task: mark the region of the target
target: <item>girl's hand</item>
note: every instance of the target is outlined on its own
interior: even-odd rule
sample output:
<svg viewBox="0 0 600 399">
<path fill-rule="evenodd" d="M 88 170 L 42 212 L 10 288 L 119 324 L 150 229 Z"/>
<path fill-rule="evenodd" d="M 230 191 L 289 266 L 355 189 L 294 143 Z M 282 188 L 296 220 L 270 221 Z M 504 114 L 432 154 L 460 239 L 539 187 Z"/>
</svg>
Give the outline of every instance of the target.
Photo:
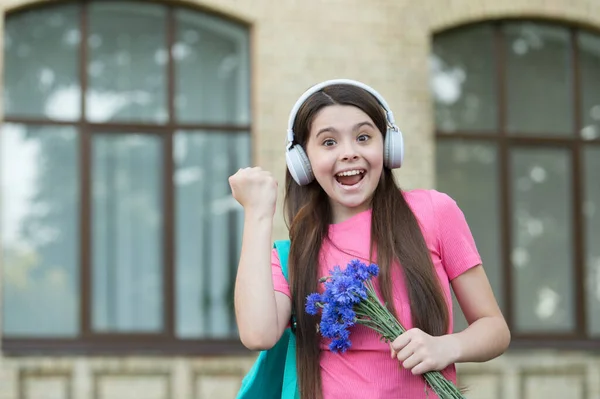
<svg viewBox="0 0 600 399">
<path fill-rule="evenodd" d="M 397 358 L 401 363 L 402 367 L 411 370 L 412 374 L 416 375 L 435 370 L 442 370 L 458 358 L 457 354 L 458 350 L 458 342 L 450 335 L 435 337 L 428 334 L 416 328 L 408 330 L 393 341 L 390 345 L 391 349 L 391 358 Z"/>
<path fill-rule="evenodd" d="M 229 178 L 229 182 L 232 192 L 233 197 L 244 207 L 245 212 L 258 217 L 273 217 L 275 212 L 277 195 L 277 182 L 270 172 L 263 170 L 259 167 L 241 169 Z"/>
</svg>

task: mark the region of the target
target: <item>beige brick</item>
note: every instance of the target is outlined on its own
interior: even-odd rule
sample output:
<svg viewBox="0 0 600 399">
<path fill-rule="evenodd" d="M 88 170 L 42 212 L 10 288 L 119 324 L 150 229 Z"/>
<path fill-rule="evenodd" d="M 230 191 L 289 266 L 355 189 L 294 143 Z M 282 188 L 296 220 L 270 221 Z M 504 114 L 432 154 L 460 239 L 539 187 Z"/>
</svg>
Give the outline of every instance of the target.
<svg viewBox="0 0 600 399">
<path fill-rule="evenodd" d="M 113 375 L 97 376 L 97 387 L 95 399 L 167 399 L 170 397 L 168 377 L 163 376 L 137 375 L 134 374 L 130 375 Z"/>
<path fill-rule="evenodd" d="M 227 375 L 223 376 L 216 375 L 212 376 L 208 375 L 206 376 L 198 376 L 196 380 L 196 399 L 227 399 L 234 398 L 240 386 L 241 381 L 238 376 Z"/>
<path fill-rule="evenodd" d="M 524 378 L 524 388 L 523 396 L 528 399 L 559 399 L 568 397 L 574 399 L 584 399 L 585 387 L 584 376 L 568 375 L 531 375 Z"/>
<path fill-rule="evenodd" d="M 459 382 L 459 387 L 464 387 L 466 390 L 465 395 L 470 399 L 501 399 L 502 391 L 502 380 L 500 375 L 486 374 L 465 374 L 460 377 Z"/>
<path fill-rule="evenodd" d="M 18 387 L 19 381 L 19 376 L 17 370 L 13 369 L 13 368 L 3 364 L 0 370 L 0 399 L 11 399 L 16 398 L 19 391 Z"/>
<path fill-rule="evenodd" d="M 23 397 L 29 399 L 70 399 L 70 394 L 69 379 L 62 376 L 29 376 L 24 378 L 22 387 L 23 391 Z"/>
</svg>

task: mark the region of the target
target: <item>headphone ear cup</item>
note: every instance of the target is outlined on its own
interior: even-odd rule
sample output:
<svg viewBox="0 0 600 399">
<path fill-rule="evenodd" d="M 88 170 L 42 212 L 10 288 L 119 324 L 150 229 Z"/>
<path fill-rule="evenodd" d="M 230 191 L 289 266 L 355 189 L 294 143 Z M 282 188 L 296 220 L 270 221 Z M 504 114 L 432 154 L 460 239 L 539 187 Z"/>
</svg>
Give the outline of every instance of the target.
<svg viewBox="0 0 600 399">
<path fill-rule="evenodd" d="M 388 128 L 384 143 L 384 165 L 390 169 L 400 168 L 402 165 L 404 155 L 403 138 L 402 133 L 398 129 Z"/>
<path fill-rule="evenodd" d="M 286 161 L 288 169 L 293 179 L 301 186 L 306 185 L 312 182 L 314 178 L 314 176 L 310 162 L 303 148 L 298 145 L 293 145 L 286 153 Z"/>
</svg>

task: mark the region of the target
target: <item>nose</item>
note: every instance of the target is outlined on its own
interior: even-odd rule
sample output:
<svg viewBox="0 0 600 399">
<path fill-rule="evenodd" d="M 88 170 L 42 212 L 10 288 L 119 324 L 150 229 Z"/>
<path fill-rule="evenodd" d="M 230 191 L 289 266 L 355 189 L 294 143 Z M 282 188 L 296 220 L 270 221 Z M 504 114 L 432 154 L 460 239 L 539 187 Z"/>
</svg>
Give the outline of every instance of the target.
<svg viewBox="0 0 600 399">
<path fill-rule="evenodd" d="M 353 144 L 354 143 L 347 143 L 341 148 L 340 155 L 340 160 L 348 162 L 349 161 L 353 161 L 358 159 L 359 155 L 357 150 Z"/>
</svg>

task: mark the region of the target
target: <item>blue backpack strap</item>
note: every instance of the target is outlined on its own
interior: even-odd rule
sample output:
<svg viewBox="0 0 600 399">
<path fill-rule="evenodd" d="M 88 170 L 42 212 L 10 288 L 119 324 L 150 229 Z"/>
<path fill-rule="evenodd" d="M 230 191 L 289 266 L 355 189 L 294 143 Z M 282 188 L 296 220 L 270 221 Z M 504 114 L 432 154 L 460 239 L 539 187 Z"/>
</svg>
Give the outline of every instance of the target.
<svg viewBox="0 0 600 399">
<path fill-rule="evenodd" d="M 288 344 L 286 360 L 283 379 L 282 394 L 282 399 L 299 399 L 300 396 L 297 384 L 296 353 L 296 344 L 295 333 L 294 335 L 296 321 L 294 315 L 292 314 L 291 326 L 292 325 L 291 331 L 286 329 L 284 333 L 289 335 L 289 339 Z M 278 253 L 283 274 L 289 283 L 288 261 L 290 242 L 289 240 L 280 240 L 275 241 L 274 246 Z"/>
<path fill-rule="evenodd" d="M 289 256 L 290 242 L 289 240 L 278 240 L 274 242 L 274 246 L 277 250 L 280 261 L 280 265 L 285 279 L 289 282 L 288 257 Z M 293 333 L 295 333 L 296 327 L 296 321 L 294 313 L 294 309 L 292 309 L 291 324 L 291 329 Z"/>
<path fill-rule="evenodd" d="M 297 378 L 296 357 L 296 339 L 294 334 L 289 331 L 286 332 L 289 336 L 286 360 L 284 371 L 282 389 L 282 399 L 299 399 L 300 397 Z"/>
</svg>

